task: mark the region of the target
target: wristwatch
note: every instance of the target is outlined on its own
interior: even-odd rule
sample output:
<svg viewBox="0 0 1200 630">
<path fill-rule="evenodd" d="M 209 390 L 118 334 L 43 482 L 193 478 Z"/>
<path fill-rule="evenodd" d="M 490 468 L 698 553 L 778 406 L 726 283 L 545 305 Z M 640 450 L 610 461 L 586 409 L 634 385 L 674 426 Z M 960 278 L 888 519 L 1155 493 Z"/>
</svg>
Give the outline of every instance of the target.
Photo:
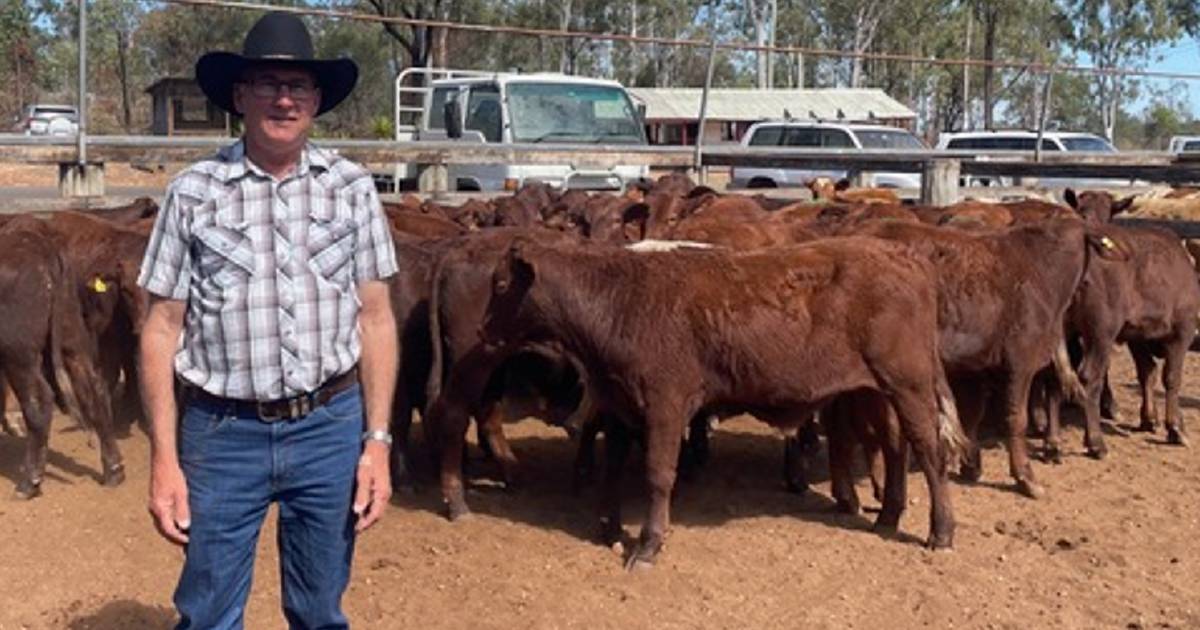
<svg viewBox="0 0 1200 630">
<path fill-rule="evenodd" d="M 392 436 L 388 431 L 380 429 L 366 431 L 362 434 L 361 438 L 363 442 L 370 441 L 379 441 L 391 447 L 393 440 Z"/>
</svg>

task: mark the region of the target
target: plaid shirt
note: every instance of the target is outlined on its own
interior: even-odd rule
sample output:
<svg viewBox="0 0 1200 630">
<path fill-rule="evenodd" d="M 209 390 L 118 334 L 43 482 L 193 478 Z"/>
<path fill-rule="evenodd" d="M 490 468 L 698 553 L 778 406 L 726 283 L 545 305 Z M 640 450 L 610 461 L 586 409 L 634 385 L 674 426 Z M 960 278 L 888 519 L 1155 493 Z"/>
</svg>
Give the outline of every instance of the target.
<svg viewBox="0 0 1200 630">
<path fill-rule="evenodd" d="M 276 400 L 312 391 L 331 378 L 354 367 L 360 356 L 356 283 L 384 279 L 397 271 L 394 247 L 370 173 L 353 162 L 307 144 L 295 172 L 279 181 L 248 160 L 241 140 L 181 172 L 171 183 L 148 244 L 138 283 L 152 294 L 187 302 L 184 328 L 174 366 L 180 378 L 214 395 L 243 400 Z"/>
</svg>

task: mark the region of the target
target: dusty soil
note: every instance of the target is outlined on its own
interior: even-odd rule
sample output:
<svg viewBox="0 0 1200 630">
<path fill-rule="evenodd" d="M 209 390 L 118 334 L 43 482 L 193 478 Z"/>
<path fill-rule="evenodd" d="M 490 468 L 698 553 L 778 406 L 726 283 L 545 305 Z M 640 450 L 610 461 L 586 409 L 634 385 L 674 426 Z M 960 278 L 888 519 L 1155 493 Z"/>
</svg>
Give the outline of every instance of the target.
<svg viewBox="0 0 1200 630">
<path fill-rule="evenodd" d="M 1200 478 L 1196 452 L 1165 446 L 1160 437 L 1109 431 L 1110 457 L 1098 463 L 1082 456 L 1080 428 L 1068 430 L 1068 458 L 1063 466 L 1037 465 L 1050 497 L 1037 503 L 1011 492 L 1004 450 L 993 444 L 986 451 L 983 483 L 953 488 L 959 526 L 955 551 L 931 553 L 919 544 L 927 532 L 927 496 L 920 476 L 910 475 L 910 504 L 899 539 L 884 539 L 869 532 L 871 514 L 852 516 L 831 513 L 826 482 L 804 497 L 787 494 L 780 483 L 780 438 L 754 419 L 738 417 L 716 431 L 710 465 L 677 493 L 668 545 L 655 569 L 627 575 L 613 551 L 592 542 L 596 488 L 574 497 L 568 485 L 574 448 L 562 433 L 531 419 L 508 428 L 528 481 L 513 494 L 481 480 L 468 496 L 476 516 L 454 525 L 443 520 L 434 488 L 397 498 L 380 524 L 361 538 L 345 607 L 357 628 L 766 628 L 1043 627 L 1200 628 Z M 0 490 L 0 579 L 4 592 L 0 628 L 165 628 L 173 621 L 171 594 L 182 554 L 156 536 L 146 513 L 148 441 L 138 429 L 120 441 L 128 462 L 129 482 L 113 490 L 98 486 L 98 453 L 68 420 L 57 419 L 44 496 L 28 503 L 11 499 L 11 484 Z M 263 532 L 247 619 L 250 628 L 282 627 L 273 527 L 269 523 Z M 1131 364 L 1123 352 L 1116 362 L 1112 383 L 1129 422 L 1137 410 Z M 7 485 L 15 482 L 22 439 L 0 434 L 0 474 Z M 1183 405 L 1194 428 L 1199 402 L 1200 355 L 1189 356 Z M 635 536 L 644 508 L 640 483 L 629 483 L 625 531 Z M 864 481 L 858 487 L 867 507 L 875 505 Z"/>
<path fill-rule="evenodd" d="M 173 174 L 179 170 L 172 165 L 168 165 L 161 171 L 152 168 L 150 172 L 133 168 L 130 164 L 118 163 L 107 163 L 105 167 L 105 185 L 114 186 L 149 187 L 160 186 L 164 188 Z M 36 164 L 30 165 L 5 163 L 0 165 L 0 187 L 50 187 L 57 186 L 58 171 L 54 165 Z"/>
</svg>

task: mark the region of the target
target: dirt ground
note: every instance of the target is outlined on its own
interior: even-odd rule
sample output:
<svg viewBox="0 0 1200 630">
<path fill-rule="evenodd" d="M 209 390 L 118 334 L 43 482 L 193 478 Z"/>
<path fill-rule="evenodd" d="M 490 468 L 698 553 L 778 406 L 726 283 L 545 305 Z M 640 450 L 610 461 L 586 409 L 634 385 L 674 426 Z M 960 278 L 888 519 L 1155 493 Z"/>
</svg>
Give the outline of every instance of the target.
<svg viewBox="0 0 1200 630">
<path fill-rule="evenodd" d="M 172 164 L 160 171 L 156 169 L 140 170 L 123 163 L 107 163 L 105 167 L 105 185 L 143 187 L 160 186 L 164 188 L 178 168 Z M 0 163 L 0 186 L 11 187 L 47 187 L 58 186 L 57 171 L 54 165 L 36 164 L 28 165 Z"/>
<path fill-rule="evenodd" d="M 850 516 L 831 513 L 826 481 L 804 497 L 786 493 L 780 481 L 781 441 L 770 429 L 748 417 L 728 421 L 714 434 L 712 460 L 696 479 L 678 489 L 668 544 L 656 568 L 627 575 L 614 551 L 593 542 L 596 487 L 574 497 L 569 486 L 573 447 L 562 432 L 531 419 L 508 427 L 527 481 L 516 493 L 479 480 L 469 495 L 474 518 L 453 524 L 443 520 L 435 488 L 396 498 L 382 522 L 360 539 L 346 610 L 357 628 L 981 628 L 1200 628 L 1200 477 L 1195 452 L 1165 445 L 1161 435 L 1125 434 L 1120 425 L 1109 427 L 1110 456 L 1100 463 L 1083 457 L 1079 427 L 1067 433 L 1070 457 L 1063 466 L 1036 465 L 1050 497 L 1035 502 L 1011 492 L 1003 447 L 986 448 L 984 480 L 976 486 L 954 486 L 959 531 L 954 552 L 928 552 L 920 544 L 927 532 L 927 497 L 920 475 L 910 475 L 910 504 L 897 539 L 883 539 L 869 531 L 871 514 Z M 0 580 L 4 593 L 0 628 L 124 629 L 165 627 L 172 623 L 171 595 L 182 553 L 157 537 L 146 513 L 148 439 L 137 429 L 121 440 L 130 478 L 121 488 L 105 489 L 97 484 L 99 456 L 82 433 L 61 417 L 56 422 L 44 496 L 26 503 L 11 498 L 23 440 L 0 434 L 0 521 Z M 269 523 L 262 536 L 247 620 L 250 628 L 282 627 L 273 527 Z M 1131 363 L 1122 352 L 1113 371 L 1114 388 L 1129 423 L 1137 410 Z M 1189 356 L 1183 404 L 1193 428 L 1200 403 L 1200 355 Z M 626 532 L 635 536 L 645 507 L 636 464 L 626 494 Z M 858 487 L 867 507 L 875 506 L 864 480 Z"/>
</svg>

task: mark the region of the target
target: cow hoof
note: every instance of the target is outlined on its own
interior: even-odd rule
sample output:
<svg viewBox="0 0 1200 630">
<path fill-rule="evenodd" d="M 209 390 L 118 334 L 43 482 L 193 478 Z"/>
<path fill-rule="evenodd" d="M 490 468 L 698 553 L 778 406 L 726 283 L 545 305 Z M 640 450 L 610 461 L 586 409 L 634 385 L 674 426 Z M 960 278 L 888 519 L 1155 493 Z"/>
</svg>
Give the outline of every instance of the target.
<svg viewBox="0 0 1200 630">
<path fill-rule="evenodd" d="M 625 568 L 629 573 L 640 572 L 646 572 L 653 568 L 654 564 L 652 560 L 643 559 L 632 555 L 625 563 Z"/>
<path fill-rule="evenodd" d="M 613 548 L 618 545 L 621 545 L 624 532 L 622 528 L 619 524 L 614 524 L 605 519 L 601 519 L 598 533 L 600 541 L 606 546 Z"/>
<path fill-rule="evenodd" d="M 1043 456 L 1042 458 L 1045 463 L 1049 463 L 1057 465 L 1061 465 L 1063 461 L 1062 453 L 1058 447 L 1046 447 L 1043 452 Z"/>
<path fill-rule="evenodd" d="M 1168 430 L 1167 439 L 1168 444 L 1180 446 L 1186 448 L 1190 448 L 1190 443 L 1185 433 L 1173 428 Z"/>
<path fill-rule="evenodd" d="M 1025 479 L 1021 479 L 1017 481 L 1017 490 L 1022 494 L 1031 499 L 1040 499 L 1046 496 L 1046 492 L 1043 486 L 1031 480 Z"/>
<path fill-rule="evenodd" d="M 960 466 L 960 469 L 958 475 L 958 480 L 963 483 L 974 484 L 978 482 L 981 479 L 982 473 L 981 469 L 976 467 L 968 466 L 964 464 Z"/>
<path fill-rule="evenodd" d="M 1095 446 L 1088 446 L 1086 453 L 1088 457 L 1097 460 L 1102 460 L 1107 456 L 1108 450 L 1106 446 L 1102 444 Z"/>
<path fill-rule="evenodd" d="M 106 487 L 115 487 L 120 485 L 126 480 L 124 466 L 119 464 L 108 469 L 105 473 L 102 480 L 102 485 Z"/>
<path fill-rule="evenodd" d="M 808 485 L 806 481 L 794 480 L 790 479 L 786 481 L 786 488 L 789 493 L 800 495 L 803 495 L 807 493 L 809 489 Z"/>
<path fill-rule="evenodd" d="M 14 494 L 17 499 L 22 501 L 34 499 L 42 494 L 40 483 L 35 483 L 27 481 L 23 481 L 18 484 L 15 490 Z"/>
<path fill-rule="evenodd" d="M 642 545 L 638 545 L 629 556 L 625 562 L 624 568 L 629 572 L 640 572 L 650 570 L 654 565 L 654 553 L 649 551 Z"/>
<path fill-rule="evenodd" d="M 447 517 L 450 522 L 457 522 L 467 520 L 471 517 L 471 511 L 464 503 L 458 502 L 447 502 L 446 507 L 447 513 Z"/>
<path fill-rule="evenodd" d="M 1156 430 L 1156 426 L 1154 422 L 1143 420 L 1134 430 L 1137 432 L 1143 432 L 1154 433 Z"/>
<path fill-rule="evenodd" d="M 899 517 L 887 517 L 881 512 L 879 516 L 874 523 L 871 530 L 880 536 L 889 537 L 895 536 L 898 532 Z"/>
<path fill-rule="evenodd" d="M 843 499 L 838 499 L 836 502 L 835 511 L 839 513 L 851 515 L 856 515 L 860 513 L 861 507 L 858 501 L 854 501 Z"/>
<path fill-rule="evenodd" d="M 953 547 L 953 539 L 952 535 L 941 535 L 931 534 L 925 546 L 930 550 L 935 551 L 950 551 Z"/>
</svg>

